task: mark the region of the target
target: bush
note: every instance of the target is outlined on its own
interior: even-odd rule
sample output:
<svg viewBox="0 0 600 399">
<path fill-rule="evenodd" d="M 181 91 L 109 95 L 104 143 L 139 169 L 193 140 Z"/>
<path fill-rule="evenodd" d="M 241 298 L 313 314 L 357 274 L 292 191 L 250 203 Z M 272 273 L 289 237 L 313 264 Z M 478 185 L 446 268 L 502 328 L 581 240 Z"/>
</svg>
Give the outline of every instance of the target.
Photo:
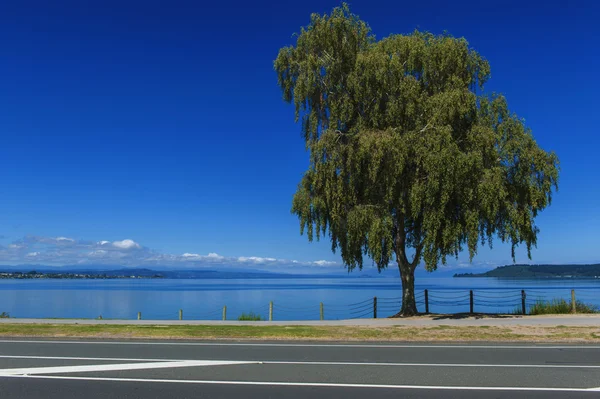
<svg viewBox="0 0 600 399">
<path fill-rule="evenodd" d="M 570 314 L 572 309 L 571 302 L 563 299 L 555 299 L 550 301 L 538 301 L 528 309 L 528 314 L 533 315 L 556 314 Z M 576 313 L 588 314 L 591 313 L 599 313 L 600 311 L 596 305 L 586 304 L 580 301 L 576 301 Z"/>
<path fill-rule="evenodd" d="M 260 315 L 253 312 L 249 312 L 251 313 L 242 313 L 238 318 L 239 321 L 264 321 L 265 319 Z"/>
<path fill-rule="evenodd" d="M 4 312 L 0 313 L 0 318 L 10 318 L 10 316 L 7 312 Z"/>
</svg>

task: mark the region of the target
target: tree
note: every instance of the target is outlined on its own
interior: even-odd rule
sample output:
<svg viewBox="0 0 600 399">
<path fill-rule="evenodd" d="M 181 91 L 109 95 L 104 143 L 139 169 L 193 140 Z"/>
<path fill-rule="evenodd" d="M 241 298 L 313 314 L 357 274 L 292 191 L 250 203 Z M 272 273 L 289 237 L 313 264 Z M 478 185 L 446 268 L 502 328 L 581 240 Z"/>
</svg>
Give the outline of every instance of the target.
<svg viewBox="0 0 600 399">
<path fill-rule="evenodd" d="M 295 105 L 296 121 L 301 120 L 303 136 L 310 155 L 310 164 L 293 199 L 292 212 L 299 217 L 302 235 L 306 230 L 309 241 L 328 233 L 334 253 L 338 248 L 347 269 L 363 268 L 363 256 L 369 256 L 381 272 L 394 258 L 399 268 L 402 285 L 402 306 L 398 315 L 407 316 L 417 314 L 414 292 L 414 271 L 421 261 L 430 272 L 450 256 L 458 256 L 466 245 L 472 261 L 480 243 L 491 246 L 494 237 L 511 244 L 513 261 L 517 245 L 525 243 L 529 258 L 539 230 L 533 222 L 538 213 L 550 204 L 553 189 L 558 189 L 558 157 L 539 148 L 522 119 L 510 111 L 504 96 L 484 94 L 483 87 L 490 76 L 489 63 L 470 47 L 465 39 L 416 31 L 408 35 L 393 35 L 376 41 L 369 27 L 344 4 L 329 15 L 312 14 L 309 26 L 301 29 L 294 46 L 282 48 L 274 63 L 284 100 Z"/>
</svg>

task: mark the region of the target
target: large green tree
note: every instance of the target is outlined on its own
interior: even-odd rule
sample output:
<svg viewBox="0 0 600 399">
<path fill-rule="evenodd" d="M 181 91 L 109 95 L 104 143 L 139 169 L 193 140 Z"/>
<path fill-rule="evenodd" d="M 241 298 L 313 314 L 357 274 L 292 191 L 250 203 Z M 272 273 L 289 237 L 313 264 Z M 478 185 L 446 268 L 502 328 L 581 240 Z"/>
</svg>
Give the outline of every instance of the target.
<svg viewBox="0 0 600 399">
<path fill-rule="evenodd" d="M 292 212 L 299 216 L 302 234 L 306 231 L 309 241 L 329 233 L 333 251 L 340 250 L 343 261 L 349 270 L 362 267 L 366 255 L 382 270 L 395 260 L 399 268 L 402 285 L 402 307 L 398 315 L 409 316 L 417 313 L 414 291 L 414 270 L 422 261 L 429 272 L 467 248 L 472 261 L 480 244 L 491 244 L 494 237 L 512 245 L 513 260 L 517 245 L 525 243 L 529 255 L 538 233 L 534 220 L 538 213 L 550 204 L 553 189 L 558 188 L 558 158 L 538 146 L 523 120 L 510 111 L 504 96 L 484 94 L 483 86 L 490 76 L 489 63 L 468 45 L 465 39 L 416 31 L 407 35 L 393 35 L 376 41 L 367 24 L 352 13 L 345 4 L 328 15 L 313 14 L 309 25 L 298 33 L 295 45 L 281 49 L 274 63 L 284 100 L 295 105 L 296 121 L 301 120 L 303 136 L 310 155 L 310 166 L 301 181 L 293 200 Z"/>
</svg>

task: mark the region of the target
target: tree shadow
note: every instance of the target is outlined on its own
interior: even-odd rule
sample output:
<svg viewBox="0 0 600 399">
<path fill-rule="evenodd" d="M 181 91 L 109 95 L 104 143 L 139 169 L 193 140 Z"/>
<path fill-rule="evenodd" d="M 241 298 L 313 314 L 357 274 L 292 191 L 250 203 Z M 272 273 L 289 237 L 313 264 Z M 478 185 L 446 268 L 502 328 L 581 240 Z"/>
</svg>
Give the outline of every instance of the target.
<svg viewBox="0 0 600 399">
<path fill-rule="evenodd" d="M 523 317 L 520 315 L 494 314 L 492 313 L 458 313 L 454 314 L 441 314 L 431 315 L 433 320 L 448 320 L 473 319 L 504 319 L 519 318 Z"/>
</svg>

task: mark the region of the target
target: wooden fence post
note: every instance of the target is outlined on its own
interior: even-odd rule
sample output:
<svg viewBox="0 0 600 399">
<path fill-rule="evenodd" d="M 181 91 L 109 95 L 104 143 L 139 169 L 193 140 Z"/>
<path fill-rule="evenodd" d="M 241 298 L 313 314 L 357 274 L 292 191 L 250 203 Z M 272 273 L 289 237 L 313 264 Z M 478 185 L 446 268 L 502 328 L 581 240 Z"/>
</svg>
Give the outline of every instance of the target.
<svg viewBox="0 0 600 399">
<path fill-rule="evenodd" d="M 576 312 L 576 302 L 575 289 L 571 290 L 571 303 L 572 313 L 575 314 Z"/>
<path fill-rule="evenodd" d="M 428 294 L 428 290 L 426 289 L 424 290 L 425 306 L 425 313 L 428 314 L 429 314 L 429 305 Z"/>
<path fill-rule="evenodd" d="M 373 300 L 373 318 L 376 319 L 377 317 L 377 297 L 374 297 Z"/>
<path fill-rule="evenodd" d="M 324 320 L 324 305 L 321 301 L 320 306 L 320 320 Z"/>
<path fill-rule="evenodd" d="M 521 296 L 522 314 L 525 315 L 526 315 L 526 295 L 525 290 L 522 290 L 521 292 Z"/>
<path fill-rule="evenodd" d="M 269 304 L 269 321 L 273 321 L 273 302 L 272 300 Z"/>
<path fill-rule="evenodd" d="M 223 306 L 222 316 L 222 320 L 225 321 L 227 318 L 227 306 Z"/>
<path fill-rule="evenodd" d="M 141 320 L 141 316 L 142 318 L 141 313 L 142 312 L 138 312 L 137 319 L 140 320 Z"/>
<path fill-rule="evenodd" d="M 179 320 L 183 320 L 183 311 L 181 308 L 179 311 Z"/>
<path fill-rule="evenodd" d="M 473 290 L 470 290 L 470 314 L 473 314 L 474 312 L 474 301 Z"/>
</svg>

